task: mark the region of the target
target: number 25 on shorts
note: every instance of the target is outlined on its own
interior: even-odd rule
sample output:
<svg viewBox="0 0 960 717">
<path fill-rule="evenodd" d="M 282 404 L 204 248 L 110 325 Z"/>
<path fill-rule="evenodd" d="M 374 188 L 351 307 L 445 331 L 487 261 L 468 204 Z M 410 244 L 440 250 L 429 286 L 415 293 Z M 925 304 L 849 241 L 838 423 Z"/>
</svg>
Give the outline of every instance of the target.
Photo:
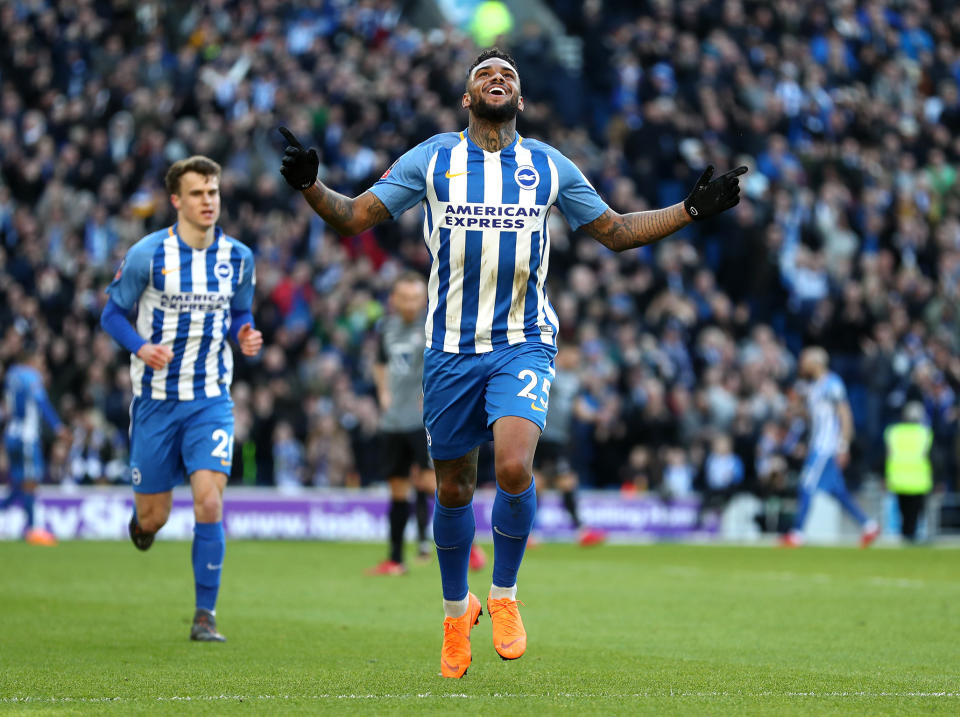
<svg viewBox="0 0 960 717">
<path fill-rule="evenodd" d="M 518 378 L 527 383 L 516 395 L 519 397 L 531 399 L 531 407 L 534 411 L 541 412 L 546 412 L 547 409 L 551 384 L 550 380 L 545 377 L 542 382 L 541 395 L 533 393 L 536 389 L 538 381 L 538 376 L 533 370 L 525 369 L 518 373 Z"/>
</svg>

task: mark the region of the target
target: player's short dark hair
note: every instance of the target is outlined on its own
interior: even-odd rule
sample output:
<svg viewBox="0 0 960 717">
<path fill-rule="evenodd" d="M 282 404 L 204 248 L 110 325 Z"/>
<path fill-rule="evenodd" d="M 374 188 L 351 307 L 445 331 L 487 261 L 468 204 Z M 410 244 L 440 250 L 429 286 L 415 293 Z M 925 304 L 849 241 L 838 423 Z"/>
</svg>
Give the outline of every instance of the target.
<svg viewBox="0 0 960 717">
<path fill-rule="evenodd" d="M 507 52 L 498 47 L 493 47 L 482 51 L 468 69 L 466 75 L 466 79 L 468 80 L 474 68 L 483 62 L 491 58 L 497 58 L 505 60 L 515 68 L 519 74 L 519 68 L 515 59 Z"/>
<path fill-rule="evenodd" d="M 407 283 L 426 284 L 426 280 L 422 274 L 416 271 L 408 270 L 401 273 L 394 282 L 393 286 L 395 287 L 402 283 Z"/>
<path fill-rule="evenodd" d="M 168 170 L 165 177 L 165 185 L 169 194 L 179 194 L 179 183 L 183 175 L 188 172 L 194 172 L 206 177 L 214 176 L 220 178 L 222 171 L 221 166 L 213 160 L 201 155 L 196 155 L 176 161 Z"/>
</svg>

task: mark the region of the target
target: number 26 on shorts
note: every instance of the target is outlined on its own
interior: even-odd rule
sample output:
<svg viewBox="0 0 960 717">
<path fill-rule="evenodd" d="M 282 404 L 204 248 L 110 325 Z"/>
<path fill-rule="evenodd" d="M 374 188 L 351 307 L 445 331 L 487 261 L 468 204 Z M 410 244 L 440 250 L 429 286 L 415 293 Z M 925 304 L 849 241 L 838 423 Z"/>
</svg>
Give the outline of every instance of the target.
<svg viewBox="0 0 960 717">
<path fill-rule="evenodd" d="M 211 452 L 212 456 L 220 459 L 221 465 L 230 466 L 232 462 L 232 437 L 225 429 L 216 429 L 212 435 L 212 439 L 217 443 Z"/>
</svg>

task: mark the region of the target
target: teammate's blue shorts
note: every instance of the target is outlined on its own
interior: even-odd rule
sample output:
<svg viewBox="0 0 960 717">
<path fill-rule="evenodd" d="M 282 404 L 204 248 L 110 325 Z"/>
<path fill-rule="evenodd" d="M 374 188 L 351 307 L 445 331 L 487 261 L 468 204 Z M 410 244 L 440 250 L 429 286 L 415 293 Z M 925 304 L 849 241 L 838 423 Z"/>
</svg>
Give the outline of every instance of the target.
<svg viewBox="0 0 960 717">
<path fill-rule="evenodd" d="M 44 465 L 41 441 L 24 441 L 19 438 L 8 436 L 5 439 L 5 447 L 9 462 L 9 468 L 11 484 L 18 485 L 25 481 L 41 482 L 44 475 Z"/>
<path fill-rule="evenodd" d="M 812 492 L 819 490 L 831 494 L 835 494 L 846 491 L 843 475 L 832 453 L 825 453 L 811 450 L 805 462 L 799 478 L 799 487 L 801 491 Z"/>
<path fill-rule="evenodd" d="M 147 399 L 135 396 L 131 408 L 131 480 L 135 493 L 157 493 L 169 491 L 184 481 L 185 477 L 200 469 L 216 471 L 229 475 L 232 463 L 234 430 L 233 403 L 228 394 L 217 397 L 187 401 Z"/>
<path fill-rule="evenodd" d="M 438 460 L 447 460 L 462 457 L 479 445 L 493 439 L 491 425 L 500 417 L 511 416 L 526 418 L 543 429 L 546 421 L 550 387 L 555 375 L 554 359 L 557 350 L 544 344 L 523 343 L 480 354 L 455 354 L 429 348 L 425 349 L 423 380 L 424 393 L 423 414 L 431 457 Z"/>
</svg>

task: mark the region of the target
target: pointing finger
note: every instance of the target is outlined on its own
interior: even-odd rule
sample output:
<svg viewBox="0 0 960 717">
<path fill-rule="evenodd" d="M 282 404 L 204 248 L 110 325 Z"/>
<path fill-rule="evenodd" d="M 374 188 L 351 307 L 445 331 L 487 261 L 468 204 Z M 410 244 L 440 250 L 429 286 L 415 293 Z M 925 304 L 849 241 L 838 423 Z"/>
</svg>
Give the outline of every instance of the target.
<svg viewBox="0 0 960 717">
<path fill-rule="evenodd" d="M 283 136 L 288 143 L 296 148 L 300 150 L 304 149 L 302 145 L 292 132 L 284 126 L 279 127 L 279 131 Z"/>
<path fill-rule="evenodd" d="M 723 175 L 723 178 L 735 178 L 745 174 L 748 170 L 748 166 L 741 166 L 729 171 Z"/>
</svg>

